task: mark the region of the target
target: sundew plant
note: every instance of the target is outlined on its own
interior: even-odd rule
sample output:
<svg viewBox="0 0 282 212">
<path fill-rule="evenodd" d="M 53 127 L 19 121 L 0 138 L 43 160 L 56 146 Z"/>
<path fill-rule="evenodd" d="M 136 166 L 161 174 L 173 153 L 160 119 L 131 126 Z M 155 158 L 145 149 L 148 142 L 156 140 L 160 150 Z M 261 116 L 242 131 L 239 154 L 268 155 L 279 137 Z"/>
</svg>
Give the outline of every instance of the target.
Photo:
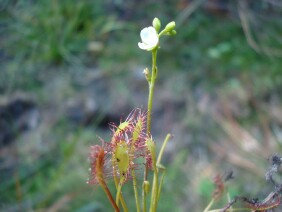
<svg viewBox="0 0 282 212">
<path fill-rule="evenodd" d="M 141 40 L 138 44 L 140 49 L 150 52 L 152 56 L 152 67 L 144 69 L 144 78 L 148 81 L 149 92 L 147 109 L 134 108 L 125 119 L 118 124 L 110 124 L 110 128 L 112 135 L 110 141 L 106 141 L 100 138 L 100 145 L 90 146 L 90 169 L 89 167 L 90 176 L 87 183 L 91 185 L 101 185 L 113 208 L 117 212 L 122 210 L 128 212 L 127 202 L 123 195 L 123 186 L 132 186 L 134 193 L 136 208 L 137 212 L 143 211 L 156 212 L 158 207 L 158 203 L 162 192 L 162 187 L 166 171 L 166 169 L 161 163 L 162 156 L 167 143 L 172 136 L 168 133 L 158 153 L 155 141 L 151 131 L 152 118 L 151 118 L 154 95 L 154 89 L 156 80 L 158 75 L 157 60 L 157 55 L 160 45 L 160 39 L 164 36 L 171 36 L 176 34 L 174 21 L 168 23 L 161 31 L 161 23 L 158 18 L 154 18 L 152 25 L 141 30 L 140 34 Z M 215 188 L 210 202 L 203 211 L 208 212 L 247 211 L 261 211 L 265 212 L 272 211 L 281 205 L 282 183 L 276 182 L 276 176 L 282 164 L 282 157 L 278 155 L 272 156 L 272 163 L 270 168 L 266 173 L 266 181 L 271 182 L 274 188 L 263 200 L 241 196 L 236 196 L 231 199 L 226 182 L 233 178 L 232 171 L 225 176 L 217 175 L 214 180 Z M 112 179 L 114 180 L 116 191 L 112 193 L 107 186 L 107 182 Z M 227 203 L 219 209 L 212 209 L 215 204 L 220 199 Z M 143 172 L 143 181 L 138 181 L 136 177 L 140 170 Z M 149 180 L 148 173 L 153 172 L 153 179 Z M 241 203 L 242 207 L 233 207 L 237 202 Z M 142 187 L 142 193 L 137 192 L 139 187 Z M 143 184 L 138 186 L 138 182 Z"/>
<path fill-rule="evenodd" d="M 163 181 L 165 174 L 165 168 L 161 163 L 161 161 L 165 146 L 171 137 L 170 133 L 167 135 L 160 150 L 157 155 L 156 145 L 154 138 L 151 132 L 151 127 L 152 121 L 151 117 L 155 83 L 158 75 L 157 60 L 157 52 L 160 46 L 159 41 L 161 37 L 174 35 L 176 34 L 174 21 L 167 24 L 163 30 L 161 30 L 161 23 L 158 18 L 154 18 L 152 25 L 141 30 L 140 36 L 142 41 L 138 43 L 139 48 L 152 53 L 152 65 L 151 69 L 147 68 L 143 71 L 149 87 L 148 104 L 148 108 L 145 110 L 137 108 L 132 110 L 126 119 L 118 124 L 111 124 L 110 126 L 112 133 L 111 141 L 105 141 L 100 138 L 101 144 L 90 147 L 90 169 L 89 167 L 90 176 L 87 183 L 91 185 L 100 185 L 103 189 L 115 211 L 128 211 L 126 200 L 123 196 L 122 191 L 123 186 L 132 185 L 134 192 L 136 207 L 136 211 L 148 211 L 153 212 L 157 211 L 158 202 L 161 194 Z M 144 179 L 142 185 L 137 186 L 136 171 L 144 170 Z M 114 179 L 116 190 L 115 194 L 111 193 L 107 185 L 107 180 Z M 148 181 L 148 171 L 153 171 L 153 177 L 152 182 Z M 142 194 L 138 193 L 137 187 L 142 187 Z"/>
</svg>

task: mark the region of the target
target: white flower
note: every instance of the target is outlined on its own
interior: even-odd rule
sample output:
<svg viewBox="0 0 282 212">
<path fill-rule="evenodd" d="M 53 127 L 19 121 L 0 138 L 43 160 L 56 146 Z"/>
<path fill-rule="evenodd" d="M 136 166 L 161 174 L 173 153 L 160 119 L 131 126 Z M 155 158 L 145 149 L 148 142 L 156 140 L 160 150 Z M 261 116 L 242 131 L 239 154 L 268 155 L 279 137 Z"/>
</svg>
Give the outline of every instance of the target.
<svg viewBox="0 0 282 212">
<path fill-rule="evenodd" d="M 154 27 L 150 26 L 150 27 L 145 28 L 141 30 L 140 35 L 142 42 L 138 42 L 138 44 L 139 48 L 145 50 L 150 51 L 154 49 L 158 44 L 159 42 L 159 38 L 156 29 Z"/>
</svg>

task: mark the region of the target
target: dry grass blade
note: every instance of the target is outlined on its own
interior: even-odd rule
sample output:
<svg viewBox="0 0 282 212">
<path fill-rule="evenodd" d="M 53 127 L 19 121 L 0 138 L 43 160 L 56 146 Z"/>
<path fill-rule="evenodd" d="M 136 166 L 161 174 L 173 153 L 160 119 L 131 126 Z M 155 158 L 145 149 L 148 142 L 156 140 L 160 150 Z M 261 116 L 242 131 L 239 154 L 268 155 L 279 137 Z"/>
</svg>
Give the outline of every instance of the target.
<svg viewBox="0 0 282 212">
<path fill-rule="evenodd" d="M 70 193 L 68 194 L 67 194 L 58 199 L 56 202 L 47 209 L 46 208 L 46 212 L 51 212 L 58 211 L 62 210 L 74 197 L 75 195 L 74 193 Z"/>
<path fill-rule="evenodd" d="M 264 53 L 270 56 L 273 56 L 282 57 L 282 51 L 281 49 L 273 48 L 268 47 L 264 45 L 260 45 L 256 42 L 254 37 L 252 34 L 252 32 L 250 24 L 250 19 L 255 17 L 251 17 L 250 11 L 248 10 L 248 6 L 246 1 L 245 0 L 241 0 L 239 1 L 238 2 L 238 10 L 239 16 L 243 30 L 247 40 L 248 44 L 258 53 Z"/>
</svg>

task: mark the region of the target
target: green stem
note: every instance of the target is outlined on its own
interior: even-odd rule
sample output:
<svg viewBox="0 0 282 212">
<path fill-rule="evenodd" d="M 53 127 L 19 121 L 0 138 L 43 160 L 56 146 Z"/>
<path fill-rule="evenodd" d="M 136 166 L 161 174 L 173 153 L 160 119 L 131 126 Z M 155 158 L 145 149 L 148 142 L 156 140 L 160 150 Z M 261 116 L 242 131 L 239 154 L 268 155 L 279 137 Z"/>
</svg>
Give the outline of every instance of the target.
<svg viewBox="0 0 282 212">
<path fill-rule="evenodd" d="M 149 85 L 149 91 L 148 102 L 148 106 L 147 125 L 147 129 L 146 131 L 148 135 L 150 134 L 151 130 L 151 119 L 153 100 L 154 91 L 156 76 L 157 78 L 157 69 L 156 65 L 157 53 L 157 49 L 154 49 L 152 52 L 152 68 L 150 80 L 148 81 Z M 146 193 L 143 188 L 142 193 L 142 198 L 143 212 L 146 212 Z M 148 175 L 148 167 L 146 164 L 144 174 L 144 181 L 147 181 Z"/>
<path fill-rule="evenodd" d="M 157 200 L 159 201 L 159 199 L 162 187 L 164 179 L 164 177 L 166 173 L 166 171 L 164 170 L 161 178 L 158 192 Z"/>
<path fill-rule="evenodd" d="M 135 198 L 136 204 L 137 212 L 140 212 L 140 208 L 139 201 L 138 197 L 137 184 L 136 178 L 134 170 L 132 170 L 131 174 L 132 172 L 133 181 L 133 185 Z"/>
<path fill-rule="evenodd" d="M 167 143 L 171 137 L 171 134 L 167 134 L 167 135 L 164 141 L 158 156 L 157 163 L 158 164 L 160 164 L 162 157 L 163 153 Z"/>
<path fill-rule="evenodd" d="M 154 90 L 155 82 L 157 75 L 156 59 L 157 57 L 157 51 L 156 49 L 152 51 L 152 65 L 151 78 L 149 84 L 149 89 L 148 104 L 148 108 L 147 125 L 147 134 L 150 134 L 151 130 L 151 118 L 152 110 L 153 100 Z"/>
<path fill-rule="evenodd" d="M 120 193 L 120 199 L 123 209 L 124 212 L 128 212 L 128 209 L 124 199 L 122 193 Z M 118 180 L 116 175 L 115 164 L 113 160 L 113 169 L 114 175 L 113 173 L 114 179 L 114 181 L 116 189 L 118 189 Z"/>
<path fill-rule="evenodd" d="M 227 192 L 227 198 L 228 202 L 231 202 L 231 199 L 230 194 L 231 193 Z M 230 211 L 232 212 L 233 211 L 232 208 L 232 204 L 230 207 Z"/>
<path fill-rule="evenodd" d="M 151 199 L 151 203 L 150 212 L 156 212 L 157 209 L 158 195 L 159 197 L 158 192 L 158 172 L 156 164 L 156 160 L 153 160 L 153 166 L 154 174 L 152 190 Z"/>
<path fill-rule="evenodd" d="M 152 143 L 150 146 L 150 151 L 152 159 L 153 169 L 154 173 L 152 189 L 151 195 L 151 199 L 150 212 L 156 212 L 157 208 L 158 198 L 158 184 L 159 186 L 158 179 L 158 172 L 156 156 L 156 152 L 155 143 Z"/>
<path fill-rule="evenodd" d="M 121 192 L 122 184 L 122 179 L 124 178 L 120 178 L 120 183 L 119 181 L 117 190 L 116 199 L 116 205 L 119 205 L 119 201 Z"/>
<path fill-rule="evenodd" d="M 154 92 L 155 82 L 157 75 L 156 59 L 157 55 L 157 50 L 153 50 L 152 53 L 152 69 L 151 78 L 149 84 L 149 90 L 148 103 L 148 107 L 147 124 L 147 129 L 146 133 L 149 135 L 151 132 L 151 116 L 152 112 L 153 98 Z M 144 180 L 145 181 L 147 180 L 148 172 L 148 167 L 146 164 Z"/>
<path fill-rule="evenodd" d="M 162 145 L 160 152 L 159 152 L 157 160 L 156 165 L 159 166 L 162 158 L 163 153 L 167 143 L 171 137 L 171 134 L 167 134 L 167 135 Z M 158 189 L 158 185 L 155 186 L 157 186 L 156 190 L 157 188 L 156 204 L 157 204 L 160 196 L 162 186 L 165 174 L 165 170 L 163 174 L 164 175 L 162 175 L 159 188 Z M 153 185 L 154 187 L 154 183 L 153 181 Z M 158 170 L 157 171 L 158 173 Z"/>
<path fill-rule="evenodd" d="M 124 199 L 122 193 L 120 193 L 120 199 L 124 212 L 128 212 L 128 209 Z"/>
<path fill-rule="evenodd" d="M 143 187 L 142 194 L 142 200 L 143 212 L 146 212 L 147 205 L 146 202 L 146 198 L 147 196 L 145 191 Z"/>
<path fill-rule="evenodd" d="M 204 212 L 208 212 L 211 207 L 212 206 L 214 202 L 214 198 L 213 197 L 207 206 L 204 210 Z"/>
</svg>

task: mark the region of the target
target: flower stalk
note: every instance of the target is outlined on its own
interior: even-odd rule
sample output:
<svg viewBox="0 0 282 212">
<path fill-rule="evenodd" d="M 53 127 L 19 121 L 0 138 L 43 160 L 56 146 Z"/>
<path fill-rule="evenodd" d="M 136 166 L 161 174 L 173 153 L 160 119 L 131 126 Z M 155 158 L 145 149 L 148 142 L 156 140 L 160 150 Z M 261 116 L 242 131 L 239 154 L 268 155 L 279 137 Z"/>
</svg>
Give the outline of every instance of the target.
<svg viewBox="0 0 282 212">
<path fill-rule="evenodd" d="M 149 136 L 151 134 L 152 114 L 153 101 L 154 95 L 155 83 L 157 76 L 158 72 L 157 65 L 157 52 L 159 45 L 159 38 L 163 35 L 175 35 L 176 31 L 174 30 L 175 26 L 175 22 L 171 22 L 166 25 L 165 29 L 161 31 L 158 35 L 158 39 L 155 38 L 155 34 L 152 29 L 151 38 L 146 40 L 158 40 L 158 42 L 151 42 L 152 45 L 147 47 L 147 49 L 141 47 L 139 42 L 138 44 L 140 48 L 148 51 L 152 51 L 152 66 L 151 73 L 149 73 L 148 69 L 145 69 L 144 73 L 149 85 L 148 106 L 147 124 L 147 128 L 146 132 Z M 155 154 L 155 149 L 151 153 L 152 155 L 154 176 L 153 181 L 151 199 L 151 203 L 150 212 L 156 211 L 158 201 L 160 192 L 158 178 L 158 170 L 157 166 L 158 162 L 156 160 Z M 154 18 L 153 22 L 152 24 L 156 32 L 160 32 L 159 31 L 161 27 L 161 23 L 158 18 Z M 146 212 L 146 193 L 143 187 L 142 195 L 143 211 Z M 148 171 L 149 167 L 146 160 L 146 164 L 144 172 L 144 182 L 146 182 L 148 178 Z M 158 161 L 160 162 L 163 153 L 163 149 L 162 149 L 159 156 Z M 143 42 L 144 42 L 144 35 L 142 30 L 140 35 Z M 170 134 L 165 141 L 163 147 L 164 148 L 166 144 L 170 137 Z M 162 185 L 164 173 L 162 177 L 161 183 Z M 151 46 L 155 45 L 155 47 Z"/>
<path fill-rule="evenodd" d="M 157 49 L 156 49 L 152 51 L 152 69 L 150 81 L 148 82 L 149 86 L 148 106 L 147 124 L 147 133 L 148 135 L 151 131 L 151 118 L 153 102 L 154 92 L 155 85 L 155 81 L 157 77 L 157 68 L 156 64 L 157 56 Z"/>
</svg>

